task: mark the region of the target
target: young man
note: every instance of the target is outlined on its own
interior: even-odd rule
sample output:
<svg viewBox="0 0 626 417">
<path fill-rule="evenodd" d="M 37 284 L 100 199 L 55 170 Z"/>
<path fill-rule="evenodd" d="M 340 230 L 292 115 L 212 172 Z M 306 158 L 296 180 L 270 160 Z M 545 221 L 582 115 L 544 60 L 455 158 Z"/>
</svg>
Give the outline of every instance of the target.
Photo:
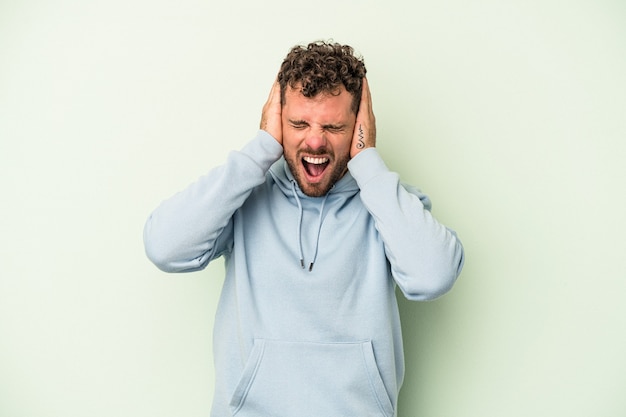
<svg viewBox="0 0 626 417">
<path fill-rule="evenodd" d="M 185 272 L 203 269 L 211 260 L 225 256 L 226 275 L 215 321 L 214 346 L 216 381 L 212 417 L 354 417 L 395 416 L 398 392 L 404 375 L 402 340 L 395 290 L 397 285 L 411 301 L 436 298 L 451 288 L 463 265 L 463 249 L 454 232 L 439 224 L 430 213 L 430 200 L 416 189 L 400 183 L 398 175 L 388 170 L 375 148 L 376 130 L 365 66 L 349 46 L 319 42 L 293 48 L 285 59 L 262 112 L 260 132 L 240 151 L 231 153 L 224 165 L 216 168 L 183 191 L 163 202 L 146 221 L 144 236 L 147 255 L 162 271 Z"/>
</svg>

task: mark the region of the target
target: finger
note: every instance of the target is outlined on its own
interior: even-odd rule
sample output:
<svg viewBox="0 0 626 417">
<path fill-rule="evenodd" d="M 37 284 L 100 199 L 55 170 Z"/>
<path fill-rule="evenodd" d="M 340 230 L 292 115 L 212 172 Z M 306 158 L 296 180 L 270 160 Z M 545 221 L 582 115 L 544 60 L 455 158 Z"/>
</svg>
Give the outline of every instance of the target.
<svg viewBox="0 0 626 417">
<path fill-rule="evenodd" d="M 282 132 L 281 111 L 282 113 L 281 102 L 280 83 L 276 79 L 271 88 L 267 101 L 263 107 L 261 121 L 260 125 L 261 129 L 266 131 L 275 138 L 278 142 L 282 144 Z"/>
<path fill-rule="evenodd" d="M 280 85 L 277 79 L 273 84 L 271 90 L 270 89 L 269 101 L 275 102 L 277 97 L 279 98 L 280 96 Z"/>
<path fill-rule="evenodd" d="M 280 85 L 278 81 L 275 81 L 272 85 L 266 102 L 264 107 L 264 111 L 269 111 L 273 110 L 276 106 L 280 104 Z"/>
<path fill-rule="evenodd" d="M 362 150 L 368 147 L 374 147 L 376 142 L 376 133 L 375 118 L 372 109 L 372 100 L 368 80 L 364 77 L 362 81 L 362 92 L 360 101 L 360 105 L 356 120 L 355 130 L 353 138 L 353 147 L 351 155 L 353 157 Z"/>
<path fill-rule="evenodd" d="M 371 95 L 368 82 L 366 78 L 363 78 L 362 85 L 362 91 L 358 114 L 357 115 L 357 120 L 364 122 L 369 124 L 373 116 Z"/>
<path fill-rule="evenodd" d="M 364 77 L 362 83 L 362 88 L 361 105 L 365 106 L 366 110 L 370 110 L 372 105 L 371 95 L 368 81 L 366 77 Z"/>
</svg>

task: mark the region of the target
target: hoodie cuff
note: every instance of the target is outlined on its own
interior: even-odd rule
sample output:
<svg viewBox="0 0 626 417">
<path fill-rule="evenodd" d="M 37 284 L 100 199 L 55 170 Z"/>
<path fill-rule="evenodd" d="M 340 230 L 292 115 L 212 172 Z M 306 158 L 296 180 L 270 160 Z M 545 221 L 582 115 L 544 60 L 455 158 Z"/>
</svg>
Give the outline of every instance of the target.
<svg viewBox="0 0 626 417">
<path fill-rule="evenodd" d="M 283 151 L 282 145 L 271 135 L 267 132 L 263 130 L 259 130 L 256 135 L 254 142 L 258 142 L 258 145 L 267 152 L 274 155 L 278 154 L 282 155 Z"/>
<path fill-rule="evenodd" d="M 265 131 L 259 130 L 256 135 L 255 138 L 250 141 L 241 148 L 241 152 L 257 162 L 257 164 L 266 170 L 283 155 L 283 147 L 275 138 Z"/>
<path fill-rule="evenodd" d="M 378 176 L 389 172 L 389 170 L 375 147 L 371 147 L 362 151 L 348 162 L 348 168 L 351 174 L 359 186 L 361 188 L 373 179 Z"/>
</svg>

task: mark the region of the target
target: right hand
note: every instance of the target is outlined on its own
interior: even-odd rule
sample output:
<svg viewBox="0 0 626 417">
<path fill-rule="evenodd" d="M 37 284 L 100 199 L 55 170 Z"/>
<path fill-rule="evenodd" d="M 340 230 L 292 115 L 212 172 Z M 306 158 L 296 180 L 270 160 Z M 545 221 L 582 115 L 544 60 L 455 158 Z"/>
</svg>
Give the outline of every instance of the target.
<svg viewBox="0 0 626 417">
<path fill-rule="evenodd" d="M 263 108 L 260 126 L 261 129 L 267 132 L 273 137 L 282 145 L 282 116 L 281 95 L 279 82 L 276 80 L 273 85 L 269 95 L 268 99 Z"/>
<path fill-rule="evenodd" d="M 355 157 L 359 152 L 366 148 L 375 147 L 376 143 L 376 126 L 375 117 L 372 108 L 372 100 L 368 80 L 363 77 L 362 92 L 359 110 L 356 119 L 354 133 L 351 148 L 351 157 Z"/>
</svg>

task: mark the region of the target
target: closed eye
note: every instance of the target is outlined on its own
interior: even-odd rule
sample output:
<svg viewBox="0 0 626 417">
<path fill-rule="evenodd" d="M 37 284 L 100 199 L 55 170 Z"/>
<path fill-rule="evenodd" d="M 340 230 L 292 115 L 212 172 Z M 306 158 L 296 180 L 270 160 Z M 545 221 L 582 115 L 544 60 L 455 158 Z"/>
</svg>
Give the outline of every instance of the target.
<svg viewBox="0 0 626 417">
<path fill-rule="evenodd" d="M 328 131 L 334 133 L 342 133 L 345 129 L 345 125 L 324 125 L 323 128 Z"/>
<path fill-rule="evenodd" d="M 307 122 L 299 120 L 290 120 L 289 123 L 293 128 L 298 129 L 303 129 L 309 126 L 309 125 Z"/>
</svg>

